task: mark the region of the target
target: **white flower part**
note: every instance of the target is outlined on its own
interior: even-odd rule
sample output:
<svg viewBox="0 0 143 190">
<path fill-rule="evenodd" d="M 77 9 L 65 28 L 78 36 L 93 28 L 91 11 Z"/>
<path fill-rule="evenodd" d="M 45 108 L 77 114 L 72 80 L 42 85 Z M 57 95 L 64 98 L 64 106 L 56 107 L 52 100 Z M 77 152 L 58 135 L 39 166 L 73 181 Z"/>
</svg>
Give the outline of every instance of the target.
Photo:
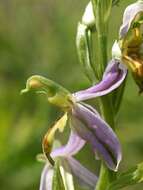
<svg viewBox="0 0 143 190">
<path fill-rule="evenodd" d="M 66 168 L 67 170 L 65 170 L 61 164 L 60 167 L 60 172 L 62 176 L 63 181 L 65 188 L 65 190 L 74 190 L 73 178 L 72 174 L 68 171 L 69 167 L 68 169 L 68 165 Z"/>
<path fill-rule="evenodd" d="M 93 11 L 93 7 L 91 1 L 90 1 L 87 6 L 86 5 L 85 11 L 82 18 L 82 23 L 86 25 L 87 26 L 91 26 L 95 25 L 95 17 Z"/>
<path fill-rule="evenodd" d="M 52 167 L 47 164 L 46 164 L 43 170 L 41 175 L 40 186 L 39 190 L 52 190 L 52 182 L 54 171 Z"/>
<path fill-rule="evenodd" d="M 119 60 L 121 60 L 122 54 L 121 49 L 120 49 L 118 41 L 116 40 L 113 45 L 112 48 L 112 58 Z"/>
<path fill-rule="evenodd" d="M 120 33 L 119 31 L 120 38 L 123 38 L 125 36 L 129 29 L 133 20 L 135 17 L 139 12 L 143 12 L 143 1 L 137 1 L 137 2 L 130 5 L 126 8 L 123 16 L 123 22 L 120 28 Z"/>
</svg>

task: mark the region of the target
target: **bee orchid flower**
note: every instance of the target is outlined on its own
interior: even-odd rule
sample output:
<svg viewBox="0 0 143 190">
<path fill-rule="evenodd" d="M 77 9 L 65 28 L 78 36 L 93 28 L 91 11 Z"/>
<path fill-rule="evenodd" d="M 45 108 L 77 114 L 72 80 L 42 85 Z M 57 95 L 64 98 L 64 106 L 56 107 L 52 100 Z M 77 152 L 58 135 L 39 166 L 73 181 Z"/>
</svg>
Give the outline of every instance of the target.
<svg viewBox="0 0 143 190">
<path fill-rule="evenodd" d="M 30 90 L 34 90 L 38 93 L 44 93 L 47 97 L 49 102 L 55 105 L 60 107 L 65 113 L 63 117 L 55 124 L 53 128 L 50 128 L 44 138 L 43 143 L 43 148 L 44 152 L 49 160 L 53 163 L 53 154 L 50 154 L 52 149 L 52 145 L 54 140 L 55 132 L 58 130 L 62 132 L 67 122 L 70 122 L 71 130 L 78 135 L 78 139 L 77 146 L 74 147 L 74 144 L 71 143 L 70 145 L 73 152 L 79 146 L 84 144 L 83 141 L 88 142 L 91 146 L 94 152 L 106 163 L 107 167 L 112 170 L 117 171 L 119 164 L 121 160 L 121 149 L 119 141 L 116 135 L 109 125 L 103 120 L 98 112 L 92 107 L 88 105 L 82 103 L 81 101 L 86 100 L 100 96 L 106 95 L 115 89 L 119 87 L 125 78 L 127 73 L 127 69 L 117 60 L 111 60 L 108 65 L 104 73 L 103 78 L 99 83 L 89 88 L 72 94 L 67 90 L 61 86 L 54 82 L 50 80 L 40 76 L 33 76 L 28 79 L 26 87 L 22 92 L 26 92 Z M 70 141 L 75 141 L 75 137 L 73 134 L 70 138 Z M 59 149 L 61 155 L 63 149 Z M 71 154 L 69 151 L 69 155 Z"/>
<path fill-rule="evenodd" d="M 54 125 L 53 127 L 49 129 L 43 139 L 43 151 L 46 158 L 50 161 L 51 165 L 54 165 L 55 159 L 60 157 L 62 160 L 66 160 L 71 170 L 72 174 L 77 175 L 78 172 L 78 177 L 80 181 L 83 181 L 90 186 L 94 187 L 97 177 L 86 169 L 77 161 L 72 157 L 82 148 L 86 142 L 90 144 L 94 152 L 98 157 L 104 161 L 108 168 L 117 172 L 119 164 L 121 160 L 121 147 L 118 139 L 116 135 L 107 122 L 104 121 L 96 109 L 89 105 L 82 102 L 83 100 L 87 100 L 93 98 L 105 95 L 111 92 L 120 86 L 126 77 L 127 71 L 126 67 L 117 60 L 113 59 L 109 63 L 104 73 L 103 78 L 100 82 L 95 85 L 91 87 L 72 94 L 67 90 L 61 86 L 54 82 L 48 79 L 41 76 L 36 75 L 31 77 L 27 80 L 26 89 L 22 90 L 22 94 L 23 93 L 33 90 L 37 92 L 45 95 L 50 103 L 55 105 L 59 107 L 63 110 L 64 114 Z M 67 145 L 61 147 L 52 151 L 52 148 L 56 133 L 58 129 L 62 133 L 67 123 L 69 123 L 71 128 L 71 133 Z M 45 166 L 42 174 L 41 181 L 41 185 L 40 190 L 48 190 L 45 188 L 45 178 L 50 178 L 52 171 L 52 166 Z M 89 181 L 90 184 L 87 183 L 86 179 L 90 178 Z M 80 176 L 80 171 L 82 173 Z"/>
<path fill-rule="evenodd" d="M 140 0 L 128 6 L 125 10 L 123 17 L 123 22 L 120 28 L 119 37 L 120 35 L 119 45 L 121 49 L 122 55 L 122 62 L 126 64 L 131 71 L 135 80 L 135 81 L 139 87 L 141 93 L 143 90 L 143 1 Z"/>
<path fill-rule="evenodd" d="M 71 133 L 67 144 L 66 145 L 55 149 L 50 153 L 51 157 L 55 160 L 58 159 L 59 162 L 60 160 L 60 171 L 62 175 L 64 171 L 68 177 L 68 179 L 71 179 L 69 183 L 66 184 L 63 179 L 63 181 L 66 188 L 66 186 L 70 185 L 69 189 L 68 186 L 67 189 L 74 190 L 73 186 L 72 182 L 73 184 L 72 176 L 74 176 L 78 182 L 80 184 L 85 187 L 85 186 L 89 188 L 88 189 L 94 190 L 94 188 L 98 179 L 96 175 L 83 166 L 75 159 L 72 157 L 84 146 L 85 142 L 85 141 L 80 138 L 76 133 L 71 131 Z M 53 180 L 54 170 L 54 166 L 47 163 L 46 163 L 44 168 L 42 172 L 40 184 L 40 190 L 52 190 Z"/>
</svg>

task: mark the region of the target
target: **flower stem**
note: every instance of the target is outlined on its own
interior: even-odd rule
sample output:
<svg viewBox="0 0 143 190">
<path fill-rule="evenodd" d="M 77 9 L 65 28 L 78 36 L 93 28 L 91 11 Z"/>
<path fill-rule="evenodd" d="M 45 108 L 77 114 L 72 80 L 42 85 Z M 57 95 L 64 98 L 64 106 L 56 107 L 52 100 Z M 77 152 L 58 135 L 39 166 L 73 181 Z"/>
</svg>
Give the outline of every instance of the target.
<svg viewBox="0 0 143 190">
<path fill-rule="evenodd" d="M 95 190 L 106 190 L 107 186 L 114 180 L 116 179 L 116 173 L 107 168 L 107 167 L 102 161 L 101 165 L 99 179 L 96 186 Z M 115 128 L 114 116 L 112 107 L 112 103 L 110 98 L 109 96 L 105 96 L 101 98 L 100 106 L 101 114 L 102 116 L 113 129 Z"/>
<path fill-rule="evenodd" d="M 107 169 L 107 167 L 103 164 L 105 163 L 102 163 L 100 171 L 100 174 L 98 182 L 96 186 L 96 190 L 106 190 L 109 183 L 111 183 L 114 179 L 115 181 L 116 175 L 116 173 Z"/>
<path fill-rule="evenodd" d="M 96 22 L 98 41 L 98 52 L 100 64 L 99 73 L 99 78 L 102 79 L 102 76 L 104 71 L 107 64 L 108 59 L 107 54 L 107 33 L 108 25 L 108 21 L 107 19 L 105 23 L 103 19 L 102 19 L 105 15 L 104 16 L 105 9 L 102 9 L 102 6 L 106 5 L 104 4 L 105 0 L 92 0 L 92 1 L 94 12 L 96 18 Z M 100 107 L 102 116 L 113 129 L 114 129 L 115 124 L 114 121 L 114 117 L 111 98 L 108 94 L 107 96 L 100 97 Z M 104 163 L 102 161 L 100 172 L 99 179 L 96 186 L 96 190 L 105 190 L 110 183 L 116 178 L 116 173 L 108 169 Z M 109 1 L 110 3 L 107 9 L 110 11 L 111 2 Z"/>
<path fill-rule="evenodd" d="M 99 59 L 100 63 L 99 67 L 100 65 L 99 72 L 99 77 L 101 80 L 101 75 L 102 77 L 104 71 L 107 64 L 107 36 L 105 35 L 98 34 L 98 45 L 99 57 L 100 55 Z"/>
<path fill-rule="evenodd" d="M 111 97 L 108 95 L 101 97 L 100 100 L 100 109 L 102 116 L 110 126 L 110 128 L 111 126 L 114 131 L 115 128 L 114 115 L 112 101 L 111 102 Z"/>
</svg>

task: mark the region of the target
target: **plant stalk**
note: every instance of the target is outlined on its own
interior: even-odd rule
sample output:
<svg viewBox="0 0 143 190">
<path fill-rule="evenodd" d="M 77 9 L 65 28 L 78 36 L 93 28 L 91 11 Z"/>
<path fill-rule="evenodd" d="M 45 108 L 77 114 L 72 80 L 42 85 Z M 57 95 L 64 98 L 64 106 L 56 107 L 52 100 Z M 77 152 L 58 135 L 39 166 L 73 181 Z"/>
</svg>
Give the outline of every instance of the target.
<svg viewBox="0 0 143 190">
<path fill-rule="evenodd" d="M 103 22 L 101 17 L 102 13 L 102 6 L 104 2 L 103 3 L 99 2 L 99 0 L 92 0 L 92 1 L 94 12 L 96 18 L 96 22 L 98 41 L 98 51 L 100 64 L 99 73 L 99 77 L 101 81 L 102 77 L 104 71 L 107 64 L 108 59 L 107 54 L 107 35 L 108 21 L 104 22 Z M 112 103 L 111 98 L 109 95 L 107 95 L 100 98 L 100 104 L 101 114 L 102 116 L 113 129 L 115 128 L 114 115 Z M 106 190 L 107 186 L 116 178 L 116 173 L 107 168 L 105 164 L 102 161 L 101 165 L 99 177 L 95 190 Z M 99 8 L 98 6 L 99 4 Z M 101 0 L 102 1 L 104 0 Z"/>
</svg>

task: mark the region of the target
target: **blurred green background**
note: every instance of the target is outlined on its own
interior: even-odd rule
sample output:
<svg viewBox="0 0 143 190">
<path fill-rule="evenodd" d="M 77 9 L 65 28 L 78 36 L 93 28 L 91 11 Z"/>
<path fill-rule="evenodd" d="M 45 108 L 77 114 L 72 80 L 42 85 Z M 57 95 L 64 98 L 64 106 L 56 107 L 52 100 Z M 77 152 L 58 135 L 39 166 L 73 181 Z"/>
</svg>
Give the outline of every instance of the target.
<svg viewBox="0 0 143 190">
<path fill-rule="evenodd" d="M 42 151 L 41 145 L 42 137 L 49 127 L 58 116 L 59 110 L 47 103 L 44 98 L 33 94 L 20 95 L 20 90 L 25 87 L 26 78 L 34 74 L 40 74 L 48 77 L 58 82 L 73 92 L 89 86 L 89 83 L 81 71 L 77 56 L 75 45 L 76 27 L 83 13 L 87 0 L 78 1 L 76 0 L 15 0 L 1 0 L 0 3 L 0 190 L 35 190 L 39 188 L 40 174 L 44 164 L 36 162 L 35 156 Z M 126 169 L 139 162 L 143 161 L 143 97 L 138 95 L 138 90 L 131 77 L 129 76 L 122 105 L 117 122 L 117 131 L 123 146 L 123 161 L 121 164 L 121 170 Z M 135 1 L 122 0 L 119 6 L 113 8 L 110 25 L 109 40 L 109 52 L 114 41 L 117 37 L 123 11 L 128 4 Z M 85 165 L 95 171 L 97 171 L 98 163 L 94 161 L 93 153 L 91 153 L 90 149 L 87 145 L 84 150 L 77 156 Z M 137 185 L 133 187 L 125 188 L 127 190 L 143 190 L 143 185 Z"/>
</svg>

